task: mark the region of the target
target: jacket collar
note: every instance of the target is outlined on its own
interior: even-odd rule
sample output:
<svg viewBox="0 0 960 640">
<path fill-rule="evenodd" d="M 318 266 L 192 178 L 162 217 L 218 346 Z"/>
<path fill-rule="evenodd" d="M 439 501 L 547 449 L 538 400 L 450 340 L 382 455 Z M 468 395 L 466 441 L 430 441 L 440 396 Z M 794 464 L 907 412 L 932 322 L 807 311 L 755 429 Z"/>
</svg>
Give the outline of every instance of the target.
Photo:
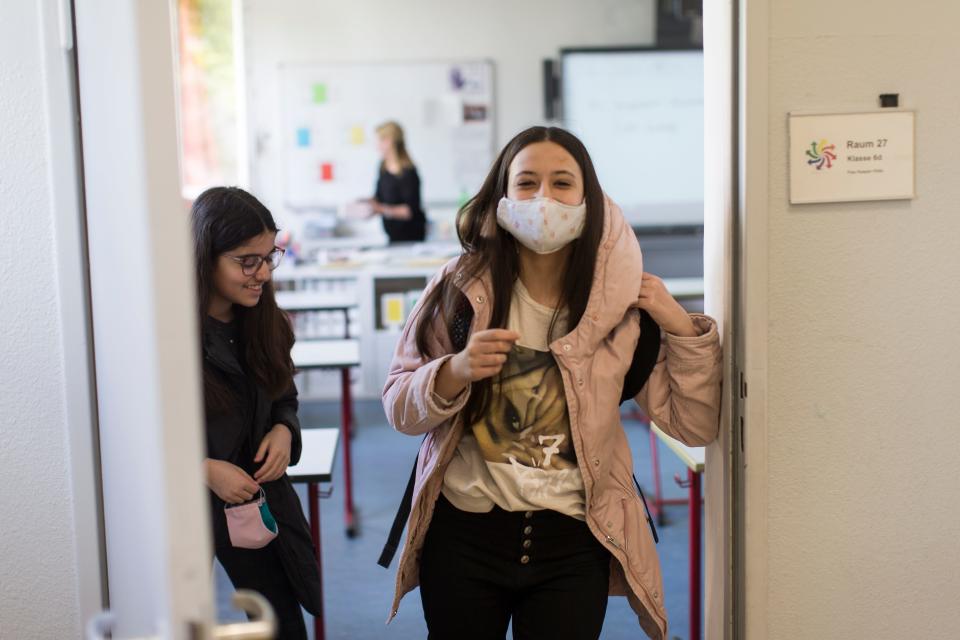
<svg viewBox="0 0 960 640">
<path fill-rule="evenodd" d="M 635 233 L 624 217 L 620 208 L 610 199 L 606 197 L 604 211 L 604 228 L 598 248 L 593 282 L 585 311 L 580 323 L 563 339 L 573 345 L 573 353 L 592 353 L 597 347 L 623 320 L 628 311 L 637 306 L 643 272 L 642 255 Z"/>
<path fill-rule="evenodd" d="M 219 369 L 227 373 L 239 375 L 243 375 L 243 370 L 232 349 L 226 337 L 209 321 L 205 319 L 202 330 L 202 342 L 204 357 Z"/>
</svg>

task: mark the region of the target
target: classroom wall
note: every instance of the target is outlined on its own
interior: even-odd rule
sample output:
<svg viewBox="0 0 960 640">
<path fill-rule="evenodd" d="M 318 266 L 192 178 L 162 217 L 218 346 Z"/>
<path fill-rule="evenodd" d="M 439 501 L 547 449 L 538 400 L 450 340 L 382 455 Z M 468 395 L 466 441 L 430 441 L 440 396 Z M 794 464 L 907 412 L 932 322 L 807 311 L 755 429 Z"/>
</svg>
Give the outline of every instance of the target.
<svg viewBox="0 0 960 640">
<path fill-rule="evenodd" d="M 954 28 L 960 20 L 960 5 L 944 1 L 913 4 L 885 0 L 811 1 L 773 0 L 745 3 L 745 166 L 747 322 L 759 322 L 747 352 L 749 401 L 755 409 L 746 416 L 746 479 L 747 637 L 756 640 L 948 638 L 958 636 L 960 579 L 960 488 L 953 465 L 960 446 L 960 339 L 958 335 L 960 258 L 960 183 L 955 177 L 960 86 L 954 79 L 960 60 Z M 916 200 L 792 206 L 788 204 L 788 111 L 801 109 L 846 111 L 877 108 L 877 94 L 899 92 L 902 108 L 916 110 Z"/>
<path fill-rule="evenodd" d="M 499 147 L 524 127 L 543 122 L 541 65 L 544 58 L 557 58 L 561 47 L 628 45 L 652 45 L 655 40 L 654 0 L 601 0 L 593 3 L 576 0 L 532 0 L 521 2 L 498 0 L 480 3 L 469 0 L 424 0 L 416 3 L 391 0 L 369 0 L 362 2 L 339 2 L 311 0 L 244 0 L 243 5 L 244 39 L 250 139 L 251 187 L 275 211 L 282 211 L 282 192 L 277 65 L 282 62 L 351 62 L 433 60 L 482 58 L 494 60 L 496 83 L 496 135 Z"/>
<path fill-rule="evenodd" d="M 98 586 L 87 597 L 81 593 L 79 575 L 85 562 L 77 557 L 71 458 L 67 383 L 62 312 L 64 302 L 58 277 L 57 212 L 52 191 L 56 151 L 49 142 L 52 131 L 45 88 L 51 70 L 41 45 L 41 34 L 50 32 L 49 10 L 55 3 L 26 1 L 4 3 L 0 32 L 0 247 L 0 272 L 4 281 L 0 304 L 0 431 L 3 435 L 0 458 L 0 502 L 3 506 L 0 540 L 0 638 L 75 638 L 81 636 L 81 600 L 91 596 L 98 601 Z"/>
</svg>

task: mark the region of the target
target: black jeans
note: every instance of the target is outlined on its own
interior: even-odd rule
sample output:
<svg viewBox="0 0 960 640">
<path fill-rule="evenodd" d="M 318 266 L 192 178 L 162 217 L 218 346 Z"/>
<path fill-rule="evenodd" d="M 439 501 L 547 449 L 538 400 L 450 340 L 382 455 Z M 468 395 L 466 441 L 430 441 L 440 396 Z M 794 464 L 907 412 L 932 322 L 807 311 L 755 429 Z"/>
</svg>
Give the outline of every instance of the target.
<svg viewBox="0 0 960 640">
<path fill-rule="evenodd" d="M 552 511 L 507 512 L 496 507 L 489 513 L 469 513 L 458 510 L 440 494 L 420 558 L 420 592 L 430 640 L 503 640 L 512 617 L 513 639 L 519 640 L 594 640 L 600 636 L 607 605 L 610 562 L 610 554 L 595 538 L 583 521 Z"/>
</svg>

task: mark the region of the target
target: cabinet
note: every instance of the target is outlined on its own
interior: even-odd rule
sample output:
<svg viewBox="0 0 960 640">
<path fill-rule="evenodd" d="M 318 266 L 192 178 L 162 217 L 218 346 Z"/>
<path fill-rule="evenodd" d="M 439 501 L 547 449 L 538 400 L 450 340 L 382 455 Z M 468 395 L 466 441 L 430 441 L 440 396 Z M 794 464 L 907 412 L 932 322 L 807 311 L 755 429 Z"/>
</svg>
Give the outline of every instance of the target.
<svg viewBox="0 0 960 640">
<path fill-rule="evenodd" d="M 402 330 L 403 322 L 425 286 L 448 258 L 411 258 L 407 249 L 378 251 L 382 259 L 366 264 L 283 266 L 273 273 L 279 306 L 291 312 L 297 339 L 341 338 L 347 335 L 359 339 L 360 366 L 352 370 L 353 397 L 370 399 L 379 398 Z M 300 373 L 297 381 L 303 400 L 333 400 L 339 398 L 339 380 L 337 372 L 319 370 Z M 390 295 L 402 297 L 403 318 L 398 324 L 387 319 L 381 300 Z M 331 309 L 315 309 L 316 296 L 329 298 Z M 356 303 L 345 315 L 344 311 L 331 308 L 338 303 Z M 298 308 L 300 299 L 311 308 Z"/>
</svg>

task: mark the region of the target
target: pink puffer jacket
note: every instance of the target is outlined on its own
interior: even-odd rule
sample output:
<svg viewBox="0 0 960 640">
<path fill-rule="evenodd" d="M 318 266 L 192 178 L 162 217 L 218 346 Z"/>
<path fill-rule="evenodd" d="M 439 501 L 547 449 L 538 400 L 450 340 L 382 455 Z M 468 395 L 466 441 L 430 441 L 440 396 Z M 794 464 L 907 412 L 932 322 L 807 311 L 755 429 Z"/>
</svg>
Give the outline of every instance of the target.
<svg viewBox="0 0 960 640">
<path fill-rule="evenodd" d="M 634 489 L 632 457 L 620 418 L 619 406 L 624 376 L 630 365 L 640 331 L 637 303 L 642 273 L 642 256 L 636 237 L 617 206 L 608 200 L 591 294 L 582 320 L 570 333 L 550 344 L 562 375 L 568 407 L 572 437 L 585 488 L 587 509 L 586 521 L 593 534 L 612 554 L 610 595 L 626 595 L 646 635 L 658 640 L 667 637 L 667 624 L 659 561 L 641 500 Z M 441 408 L 432 400 L 435 377 L 442 364 L 452 356 L 453 348 L 442 320 L 435 318 L 430 340 L 434 353 L 448 354 L 429 361 L 417 351 L 414 328 L 423 315 L 419 305 L 412 313 L 399 342 L 382 395 L 388 422 L 398 431 L 412 435 L 427 434 L 419 452 L 413 501 L 397 575 L 395 596 L 389 620 L 396 614 L 401 597 L 419 584 L 419 558 L 445 472 L 464 430 L 458 417 L 468 393 L 450 408 Z M 701 446 L 713 441 L 718 433 L 722 370 L 720 344 L 715 322 L 705 315 L 692 315 L 700 337 L 679 337 L 665 334 L 655 368 L 636 400 L 661 429 L 688 445 Z M 486 276 L 464 282 L 455 258 L 428 284 L 428 290 L 437 284 L 441 276 L 453 272 L 455 281 L 474 308 L 471 332 L 488 328 L 493 301 L 491 287 Z"/>
</svg>

